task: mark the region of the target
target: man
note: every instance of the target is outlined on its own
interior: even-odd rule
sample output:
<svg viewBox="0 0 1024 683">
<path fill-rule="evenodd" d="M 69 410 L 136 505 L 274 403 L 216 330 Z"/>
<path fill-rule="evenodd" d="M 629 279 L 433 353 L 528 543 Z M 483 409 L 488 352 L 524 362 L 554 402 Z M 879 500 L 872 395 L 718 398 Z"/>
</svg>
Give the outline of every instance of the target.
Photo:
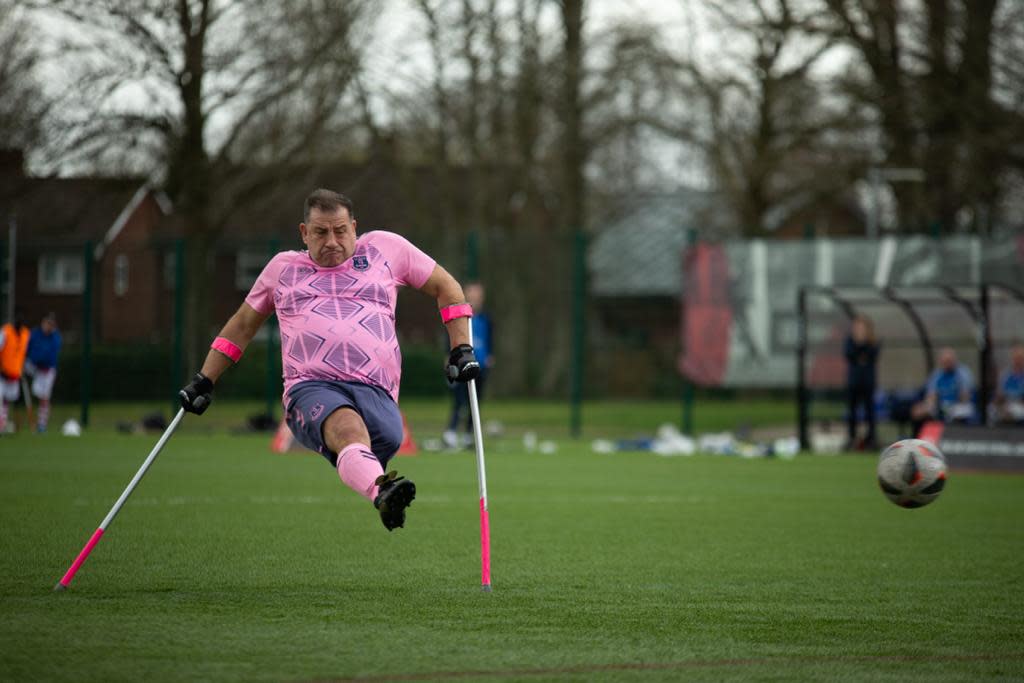
<svg viewBox="0 0 1024 683">
<path fill-rule="evenodd" d="M 974 384 L 973 378 L 969 370 L 959 363 L 955 351 L 951 348 L 947 347 L 940 350 L 938 366 L 930 375 L 926 384 L 924 400 L 914 405 L 911 412 L 911 416 L 915 424 L 915 434 L 922 423 L 929 419 L 940 419 L 948 421 L 970 419 L 973 415 L 973 407 L 971 401 Z"/>
<path fill-rule="evenodd" d="M 851 451 L 860 446 L 867 449 L 877 448 L 876 437 L 875 394 L 880 343 L 875 339 L 873 321 L 865 315 L 858 315 L 852 319 L 850 332 L 844 343 L 844 354 L 847 361 L 847 416 L 848 438 L 843 451 Z M 858 407 L 863 407 L 863 417 L 867 424 L 867 433 L 863 442 L 857 443 Z"/>
<path fill-rule="evenodd" d="M 997 388 L 996 403 L 997 417 L 1001 422 L 1024 423 L 1024 344 L 1014 344 L 1011 353 L 1011 366 L 1003 372 Z"/>
<path fill-rule="evenodd" d="M 483 285 L 477 281 L 466 284 L 465 291 L 466 299 L 472 308 L 474 314 L 471 320 L 472 337 L 475 354 L 482 362 L 476 382 L 478 400 L 482 400 L 484 387 L 490 370 L 494 363 L 493 348 L 493 329 L 490 316 L 483 311 L 485 292 Z M 455 449 L 459 444 L 458 427 L 461 416 L 465 412 L 466 425 L 464 444 L 472 443 L 472 417 L 470 411 L 468 386 L 464 383 L 454 383 L 452 387 L 453 391 L 453 407 L 447 430 L 442 434 L 445 445 Z"/>
<path fill-rule="evenodd" d="M 40 325 L 32 329 L 28 343 L 27 360 L 25 365 L 26 373 L 32 376 L 31 392 L 38 400 L 37 429 L 38 433 L 44 433 L 47 427 L 50 409 L 50 401 L 56 376 L 57 361 L 62 344 L 62 339 L 57 327 L 55 314 L 49 313 L 41 320 Z"/>
<path fill-rule="evenodd" d="M 8 402 L 15 403 L 20 397 L 20 384 L 30 333 L 29 329 L 23 323 L 24 318 L 21 311 L 17 311 L 13 322 L 6 323 L 0 330 L 0 435 L 14 431 L 8 423 Z"/>
<path fill-rule="evenodd" d="M 287 423 L 301 444 L 322 454 L 336 469 L 343 483 L 374 503 L 387 530 L 404 526 L 405 510 L 415 497 L 415 484 L 383 469 L 402 442 L 402 418 L 397 406 L 401 363 L 394 318 L 398 286 L 412 286 L 436 300 L 452 348 L 445 368 L 450 381 L 466 382 L 476 377 L 480 369 L 469 341 L 468 319 L 473 314 L 457 281 L 435 261 L 397 234 L 378 230 L 357 236 L 352 200 L 333 191 L 317 189 L 306 200 L 299 232 L 307 250 L 280 252 L 267 264 L 245 300 L 214 341 L 201 370 L 180 393 L 183 409 L 201 415 L 209 405 L 214 384 L 227 367 L 237 362 L 263 322 L 276 310 L 280 329 L 285 386 L 283 398 Z"/>
</svg>

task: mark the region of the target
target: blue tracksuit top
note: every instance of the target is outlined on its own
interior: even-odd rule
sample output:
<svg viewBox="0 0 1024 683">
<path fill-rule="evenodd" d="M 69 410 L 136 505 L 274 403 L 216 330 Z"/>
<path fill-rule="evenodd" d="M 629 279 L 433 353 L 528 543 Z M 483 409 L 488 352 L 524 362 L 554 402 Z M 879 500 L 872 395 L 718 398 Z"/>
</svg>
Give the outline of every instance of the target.
<svg viewBox="0 0 1024 683">
<path fill-rule="evenodd" d="M 45 370 L 56 366 L 59 352 L 62 344 L 62 339 L 59 331 L 55 330 L 49 335 L 43 333 L 39 326 L 31 330 L 27 353 L 27 358 L 37 367 Z"/>
<path fill-rule="evenodd" d="M 483 367 L 487 360 L 493 353 L 493 341 L 492 336 L 493 330 L 491 320 L 486 312 L 475 313 L 471 319 L 473 341 L 473 345 L 476 357 Z"/>
<path fill-rule="evenodd" d="M 950 370 L 939 368 L 934 370 L 927 383 L 927 391 L 936 393 L 938 404 L 943 405 L 959 402 L 962 390 L 968 392 L 973 391 L 974 385 L 973 377 L 968 369 L 961 364 Z"/>
<path fill-rule="evenodd" d="M 1024 371 L 1016 373 L 1008 370 L 1003 376 L 1000 383 L 1000 390 L 1005 397 L 1011 400 L 1024 400 Z"/>
</svg>

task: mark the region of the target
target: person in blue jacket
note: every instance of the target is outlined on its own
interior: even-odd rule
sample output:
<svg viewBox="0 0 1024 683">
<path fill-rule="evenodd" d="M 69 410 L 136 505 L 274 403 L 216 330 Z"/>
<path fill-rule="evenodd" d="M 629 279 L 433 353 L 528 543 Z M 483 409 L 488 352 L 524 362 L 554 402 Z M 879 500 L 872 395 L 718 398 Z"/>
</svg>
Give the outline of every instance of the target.
<svg viewBox="0 0 1024 683">
<path fill-rule="evenodd" d="M 37 327 L 31 329 L 26 358 L 26 372 L 32 376 L 31 392 L 38 400 L 37 421 L 37 432 L 42 433 L 46 431 L 49 418 L 51 397 L 56 378 L 58 357 L 62 346 L 62 337 L 57 327 L 56 316 L 52 313 L 48 313 Z"/>
<path fill-rule="evenodd" d="M 481 282 L 475 281 L 465 285 L 464 290 L 466 300 L 472 307 L 474 313 L 471 319 L 473 346 L 480 364 L 480 373 L 476 380 L 478 401 L 482 401 L 483 394 L 490 371 L 494 364 L 493 345 L 493 326 L 490 316 L 484 311 L 485 289 Z M 453 399 L 451 415 L 446 429 L 443 434 L 443 443 L 450 448 L 459 447 L 458 427 L 464 413 L 466 430 L 462 445 L 472 444 L 472 417 L 469 406 L 468 383 L 457 383 L 452 385 Z"/>
<path fill-rule="evenodd" d="M 947 347 L 939 351 L 938 366 L 930 375 L 926 383 L 924 399 L 912 408 L 912 416 L 916 434 L 926 420 L 941 420 L 946 422 L 971 420 L 974 415 L 974 408 L 971 402 L 975 385 L 973 376 L 969 369 L 959 362 L 954 349 Z"/>
<path fill-rule="evenodd" d="M 862 407 L 864 420 L 867 424 L 867 431 L 863 443 L 864 448 L 874 449 L 877 445 L 874 397 L 877 381 L 877 365 L 880 347 L 875 337 L 872 320 L 864 315 L 857 315 L 852 322 L 850 332 L 845 341 L 844 353 L 847 363 L 847 416 L 848 438 L 845 450 L 852 450 L 859 445 L 856 440 L 858 420 L 858 408 Z"/>
</svg>

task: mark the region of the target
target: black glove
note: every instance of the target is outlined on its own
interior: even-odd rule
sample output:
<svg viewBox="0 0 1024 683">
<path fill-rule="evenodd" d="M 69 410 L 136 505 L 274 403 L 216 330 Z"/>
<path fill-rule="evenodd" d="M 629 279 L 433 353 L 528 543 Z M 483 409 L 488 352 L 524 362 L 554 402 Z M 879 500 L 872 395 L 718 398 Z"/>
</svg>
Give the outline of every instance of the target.
<svg viewBox="0 0 1024 683">
<path fill-rule="evenodd" d="M 475 356 L 473 347 L 467 344 L 462 344 L 451 350 L 446 368 L 446 373 L 450 382 L 460 382 L 464 383 L 477 378 L 480 373 L 480 365 Z"/>
<path fill-rule="evenodd" d="M 191 382 L 179 391 L 179 395 L 182 407 L 187 411 L 195 414 L 200 415 L 207 409 L 212 401 L 213 382 L 201 373 L 196 373 Z"/>
</svg>

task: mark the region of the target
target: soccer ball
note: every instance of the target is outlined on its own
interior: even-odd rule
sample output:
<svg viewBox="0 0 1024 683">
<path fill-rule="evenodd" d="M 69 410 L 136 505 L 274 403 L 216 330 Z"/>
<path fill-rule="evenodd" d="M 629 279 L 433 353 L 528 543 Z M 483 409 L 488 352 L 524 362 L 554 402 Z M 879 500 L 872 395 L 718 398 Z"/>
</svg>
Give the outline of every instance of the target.
<svg viewBox="0 0 1024 683">
<path fill-rule="evenodd" d="M 944 489 L 947 479 L 947 468 L 944 456 L 933 443 L 917 439 L 904 439 L 891 445 L 881 453 L 877 468 L 878 483 L 885 496 L 895 504 L 907 508 L 916 508 L 924 506 L 935 500 Z"/>
</svg>

